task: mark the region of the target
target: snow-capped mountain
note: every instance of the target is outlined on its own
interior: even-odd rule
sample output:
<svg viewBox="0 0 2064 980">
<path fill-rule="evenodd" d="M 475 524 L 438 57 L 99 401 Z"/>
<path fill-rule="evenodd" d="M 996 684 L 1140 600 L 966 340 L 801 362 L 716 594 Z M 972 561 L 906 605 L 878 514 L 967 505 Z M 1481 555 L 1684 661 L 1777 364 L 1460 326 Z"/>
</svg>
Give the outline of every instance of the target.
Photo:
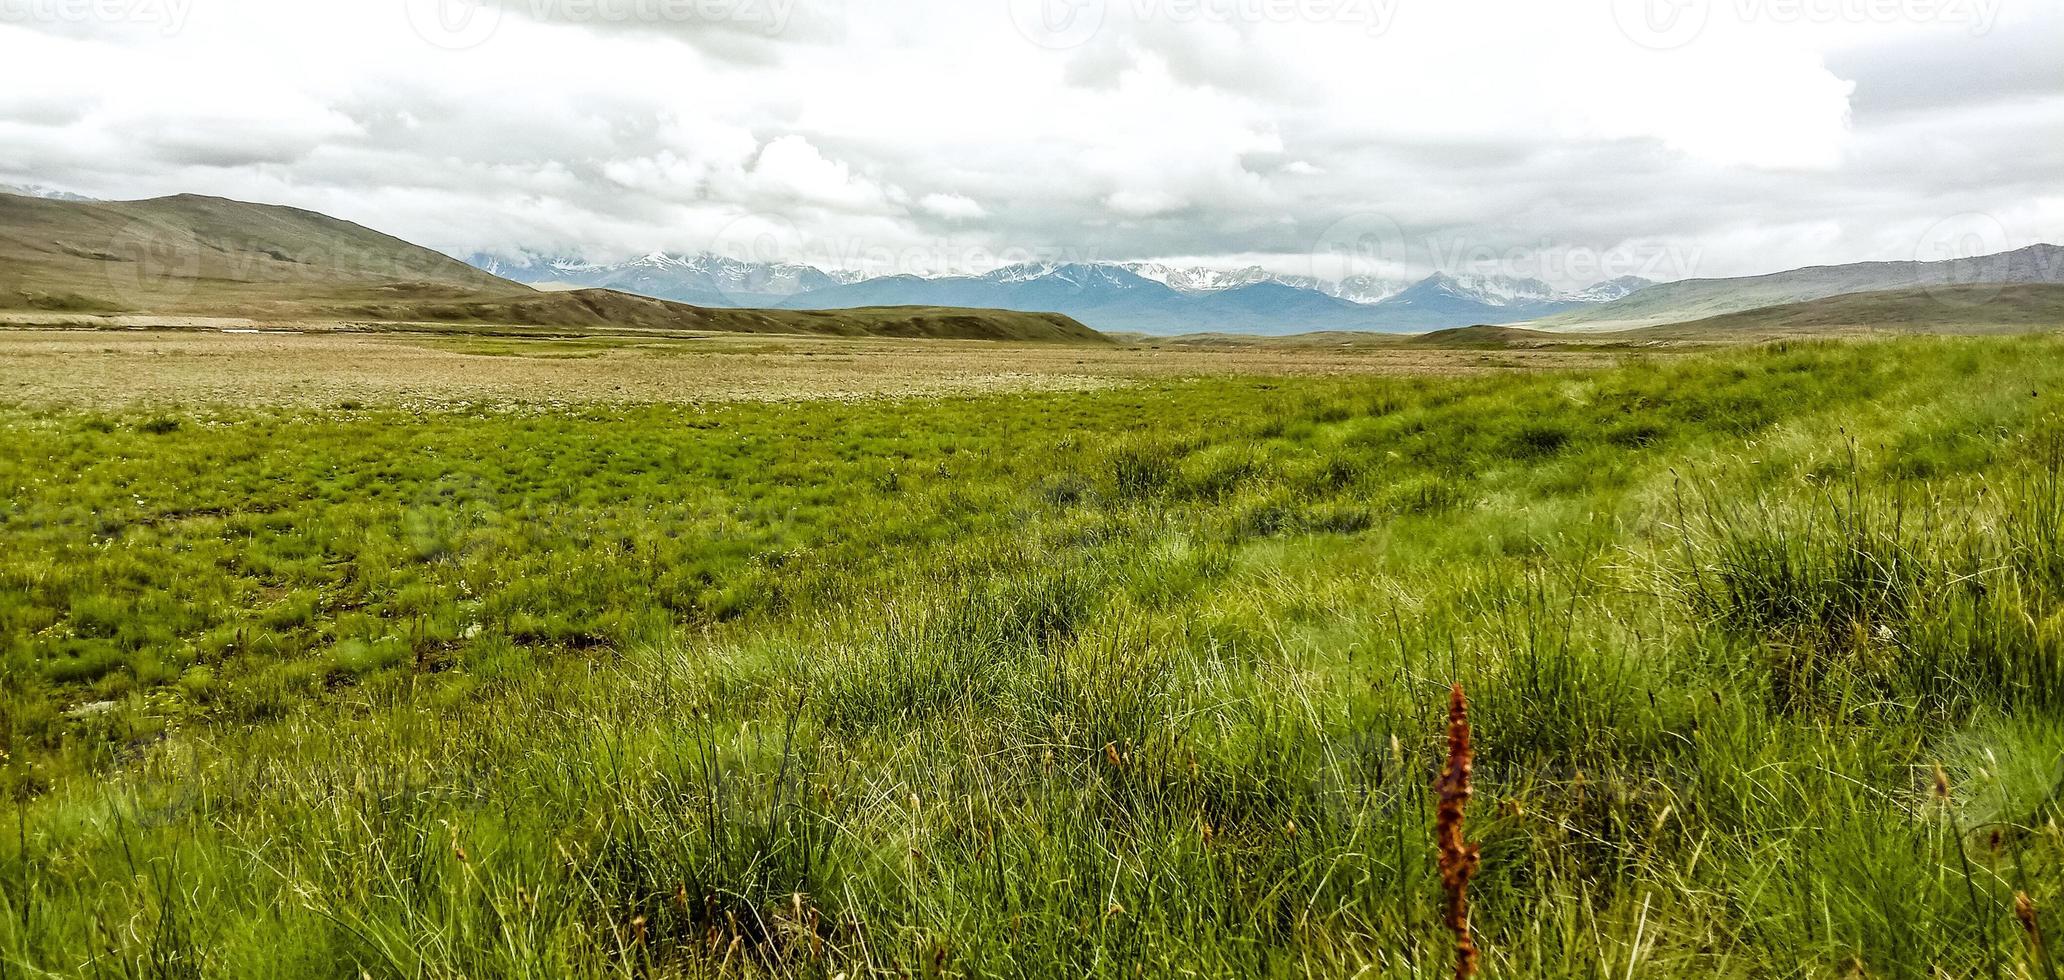
<svg viewBox="0 0 2064 980">
<path fill-rule="evenodd" d="M 1603 281 L 1567 294 L 1568 298 L 1583 303 L 1603 303 L 1621 299 L 1654 284 L 1654 281 L 1642 277 L 1629 275 Z"/>
<path fill-rule="evenodd" d="M 1331 296 L 1361 304 L 1373 304 L 1382 302 L 1410 287 L 1413 283 L 1408 280 L 1389 280 L 1367 275 L 1349 276 L 1337 282 L 1321 282 L 1315 279 L 1306 280 L 1311 286 Z"/>
<path fill-rule="evenodd" d="M 1308 276 L 1273 273 L 1257 265 L 1234 269 L 1177 266 L 1153 262 L 1127 262 L 1118 267 L 1186 294 L 1216 293 L 1266 282 L 1319 292 L 1327 296 L 1365 305 L 1381 303 L 1419 284 L 1425 280 L 1389 279 L 1362 274 L 1335 281 Z M 1650 283 L 1646 280 L 1629 276 L 1566 293 L 1535 279 L 1481 274 L 1437 274 L 1438 288 L 1447 294 L 1498 308 L 1564 302 L 1603 302 L 1622 297 Z"/>
<path fill-rule="evenodd" d="M 489 255 L 477 255 L 467 259 L 468 263 L 491 274 L 518 281 L 534 284 L 551 284 L 564 281 L 570 283 L 573 278 L 605 268 L 605 266 L 570 257 L 528 257 L 521 259 L 510 259 Z"/>
<path fill-rule="evenodd" d="M 1491 275 L 1437 273 L 1413 288 L 1428 287 L 1445 295 L 1481 303 L 1488 306 L 1504 307 L 1564 301 L 1564 297 L 1548 284 L 1536 279 Z"/>
<path fill-rule="evenodd" d="M 1161 283 L 1186 294 L 1213 293 L 1265 283 L 1272 283 L 1319 292 L 1327 296 L 1363 304 L 1375 303 L 1396 294 L 1412 284 L 1412 280 L 1388 280 L 1366 275 L 1353 276 L 1337 281 L 1322 280 L 1314 276 L 1281 274 L 1256 266 L 1228 270 L 1205 267 L 1185 267 L 1152 262 L 1129 262 L 1120 266 L 1144 278 Z"/>
<path fill-rule="evenodd" d="M 1157 282 L 1183 293 L 1208 293 L 1273 281 L 1293 285 L 1308 285 L 1289 281 L 1290 277 L 1282 277 L 1257 266 L 1228 270 L 1199 267 L 1182 267 L 1152 262 L 1127 262 L 1119 266 L 1143 278 Z M 1317 284 L 1314 279 L 1308 284 Z"/>
<path fill-rule="evenodd" d="M 1441 323 L 1441 327 L 1514 323 L 1561 312 L 1578 304 L 1538 280 L 1509 277 L 1436 273 L 1373 306 L 1410 323 Z"/>
<path fill-rule="evenodd" d="M 74 202 L 92 202 L 97 199 L 40 185 L 26 185 L 0 184 L 0 192 L 51 200 Z"/>
<path fill-rule="evenodd" d="M 1112 287 L 1133 287 L 1149 281 L 1123 266 L 1097 263 L 1045 263 L 1033 262 L 1006 266 L 976 277 L 984 281 L 1002 284 L 1041 282 L 1064 284 L 1085 288 Z"/>
<path fill-rule="evenodd" d="M 1397 282 L 1366 276 L 1335 283 L 1273 274 L 1259 268 L 1210 270 L 1141 262 L 1121 265 L 1088 263 L 1022 263 L 976 276 L 886 277 L 802 293 L 780 303 L 791 309 L 835 309 L 883 305 L 965 306 L 1065 313 L 1099 329 L 1153 333 L 1220 331 L 1287 333 L 1321 330 L 1430 330 L 1484 323 L 1513 323 L 1562 312 L 1587 301 L 1534 280 L 1502 276 L 1437 274 L 1415 282 Z"/>
<path fill-rule="evenodd" d="M 1373 302 L 1420 311 L 1447 311 L 1474 316 L 1482 323 L 1511 323 L 1557 313 L 1574 306 L 1614 301 L 1653 283 L 1631 275 L 1574 290 L 1560 290 L 1538 279 L 1488 274 L 1438 272 L 1422 280 L 1396 287 Z"/>
<path fill-rule="evenodd" d="M 688 255 L 655 252 L 620 262 L 603 263 L 572 256 L 521 256 L 513 259 L 494 255 L 475 255 L 468 262 L 495 275 L 532 285 L 571 287 L 602 287 L 707 306 L 724 307 L 764 306 L 801 293 L 857 281 L 864 276 L 846 271 L 829 272 L 803 264 L 747 262 L 709 253 Z"/>
</svg>

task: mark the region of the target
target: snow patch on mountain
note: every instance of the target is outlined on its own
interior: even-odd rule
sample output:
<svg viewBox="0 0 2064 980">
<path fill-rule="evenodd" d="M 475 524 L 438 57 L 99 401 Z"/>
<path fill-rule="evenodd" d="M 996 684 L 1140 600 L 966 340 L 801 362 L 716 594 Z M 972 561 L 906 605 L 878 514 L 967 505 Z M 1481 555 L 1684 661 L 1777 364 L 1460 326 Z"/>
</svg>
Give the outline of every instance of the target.
<svg viewBox="0 0 2064 980">
<path fill-rule="evenodd" d="M 1573 290 L 1559 290 L 1538 279 L 1497 275 L 1437 273 L 1422 282 L 1445 294 L 1499 308 L 1554 303 L 1603 303 L 1622 298 L 1654 283 L 1638 276 L 1626 276 Z"/>
<path fill-rule="evenodd" d="M 1353 276 L 1339 281 L 1323 280 L 1313 276 L 1275 273 L 1259 266 L 1230 269 L 1169 265 L 1162 262 L 1124 262 L 1119 266 L 1141 277 L 1189 294 L 1217 293 L 1264 283 L 1273 283 L 1300 289 L 1308 289 L 1330 297 L 1363 304 L 1374 304 L 1397 294 L 1413 283 L 1406 280 L 1389 280 L 1371 276 Z"/>
<path fill-rule="evenodd" d="M 1618 300 L 1653 285 L 1654 281 L 1642 277 L 1630 275 L 1600 282 L 1567 294 L 1572 301 L 1587 303 L 1603 303 Z"/>
<path fill-rule="evenodd" d="M 1561 298 L 1554 288 L 1536 279 L 1490 275 L 1436 273 L 1424 282 L 1446 295 L 1478 302 L 1494 307 L 1505 307 L 1527 303 L 1555 302 Z"/>
<path fill-rule="evenodd" d="M 1228 270 L 1203 267 L 1184 267 L 1152 262 L 1123 262 L 1119 267 L 1141 277 L 1186 293 L 1210 293 L 1267 282 L 1285 282 L 1283 278 L 1257 266 Z M 1289 286 L 1299 284 L 1286 282 Z"/>
<path fill-rule="evenodd" d="M 490 273 L 535 285 L 582 286 L 609 288 L 693 302 L 715 303 L 734 298 L 741 302 L 788 296 L 868 278 L 862 273 L 846 270 L 826 271 L 804 264 L 788 262 L 766 263 L 745 261 L 710 253 L 685 254 L 655 251 L 623 261 L 598 262 L 570 255 L 477 255 L 468 262 Z"/>
<path fill-rule="evenodd" d="M 93 202 L 98 199 L 41 185 L 26 185 L 0 184 L 0 191 L 30 197 L 71 202 Z"/>
<path fill-rule="evenodd" d="M 977 278 L 985 281 L 1001 284 L 1020 284 L 1036 282 L 1052 282 L 1080 288 L 1132 287 L 1146 284 L 1147 280 L 1122 266 L 1098 263 L 1069 263 L 1031 262 L 1002 267 Z"/>
<path fill-rule="evenodd" d="M 1321 282 L 1313 279 L 1314 287 L 1331 296 L 1360 304 L 1371 305 L 1381 302 L 1399 294 L 1413 284 L 1409 281 L 1391 280 L 1366 275 L 1350 276 L 1337 282 Z"/>
</svg>

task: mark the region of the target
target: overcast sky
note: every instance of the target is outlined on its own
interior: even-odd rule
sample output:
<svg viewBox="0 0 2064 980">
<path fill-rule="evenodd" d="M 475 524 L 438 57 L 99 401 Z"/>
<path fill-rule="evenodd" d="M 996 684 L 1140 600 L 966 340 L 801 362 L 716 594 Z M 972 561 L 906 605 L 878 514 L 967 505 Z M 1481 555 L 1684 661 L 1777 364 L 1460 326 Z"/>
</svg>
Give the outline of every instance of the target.
<svg viewBox="0 0 2064 980">
<path fill-rule="evenodd" d="M 317 209 L 450 252 L 568 251 L 612 259 L 664 248 L 879 271 L 977 271 L 1010 261 L 1166 259 L 1327 275 L 1497 270 L 1570 285 L 1626 273 L 1661 278 L 1750 274 L 1821 262 L 1946 257 L 2064 239 L 2064 3 L 2056 0 L 483 0 L 0 0 L 0 180 L 117 199 L 195 192 Z"/>
</svg>

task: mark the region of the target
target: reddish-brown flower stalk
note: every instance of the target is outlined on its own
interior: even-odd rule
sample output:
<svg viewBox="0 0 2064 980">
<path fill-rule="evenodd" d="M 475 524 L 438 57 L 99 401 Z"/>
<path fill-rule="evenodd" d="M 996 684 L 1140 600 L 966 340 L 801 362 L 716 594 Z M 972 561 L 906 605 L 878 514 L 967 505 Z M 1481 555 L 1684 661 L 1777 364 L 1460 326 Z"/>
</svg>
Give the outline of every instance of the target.
<svg viewBox="0 0 2064 980">
<path fill-rule="evenodd" d="M 1446 924 L 1456 937 L 1455 976 L 1460 980 L 1468 980 L 1476 974 L 1478 953 L 1470 934 L 1466 889 L 1479 864 L 1479 847 L 1464 840 L 1464 820 L 1467 801 L 1471 794 L 1472 748 L 1466 696 L 1459 682 L 1451 688 L 1447 731 L 1448 747 L 1446 765 L 1435 786 L 1438 798 L 1435 827 L 1441 877 L 1446 896 Z"/>
<path fill-rule="evenodd" d="M 2026 935 L 2030 946 L 2032 960 L 2038 963 L 2045 962 L 2045 953 L 2040 926 L 2035 905 L 2026 892 L 2017 891 L 2014 900 L 2014 912 Z"/>
</svg>

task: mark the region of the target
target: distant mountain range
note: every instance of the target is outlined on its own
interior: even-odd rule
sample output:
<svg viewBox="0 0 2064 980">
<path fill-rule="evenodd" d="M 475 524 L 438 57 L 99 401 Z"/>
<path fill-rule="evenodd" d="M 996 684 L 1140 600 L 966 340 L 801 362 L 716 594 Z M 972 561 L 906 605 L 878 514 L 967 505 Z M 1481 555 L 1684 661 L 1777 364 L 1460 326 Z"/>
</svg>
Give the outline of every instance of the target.
<svg viewBox="0 0 2064 980">
<path fill-rule="evenodd" d="M 2064 247 L 2040 244 L 1997 254 L 1932 262 L 1901 261 L 1806 267 L 1762 276 L 1716 279 L 1690 279 L 1654 285 L 1613 302 L 1570 309 L 1531 325 L 1542 329 L 1600 331 L 1629 329 L 1698 320 L 1783 304 L 1795 304 L 1849 294 L 1891 290 L 1945 290 L 1971 284 L 2064 284 Z"/>
<path fill-rule="evenodd" d="M 1335 281 L 1322 280 L 1316 277 L 1277 274 L 1255 265 L 1233 270 L 1196 267 L 1183 267 L 1151 262 L 1119 263 L 1122 268 L 1185 293 L 1207 293 L 1267 282 L 1315 290 L 1332 297 L 1366 304 L 1378 302 L 1404 290 L 1417 280 L 1398 280 L 1367 276 L 1354 276 Z"/>
<path fill-rule="evenodd" d="M 1324 330 L 1421 331 L 1468 325 L 1517 323 L 1617 300 L 1651 284 L 1638 276 L 1616 279 L 1573 292 L 1561 292 L 1538 280 L 1511 277 L 1438 274 L 1416 281 L 1355 277 L 1339 281 L 1279 275 L 1258 267 L 1224 270 L 1149 263 L 1024 263 L 978 275 L 865 277 L 795 264 L 746 263 L 718 256 L 656 253 L 621 263 L 595 263 L 576 258 L 505 258 L 479 254 L 468 261 L 499 276 L 544 287 L 604 287 L 707 306 L 832 310 L 879 306 L 946 306 L 1063 313 L 1101 330 L 1165 334 L 1212 332 L 1285 334 Z"/>
<path fill-rule="evenodd" d="M 703 306 L 722 308 L 773 307 L 796 295 L 863 279 L 856 273 L 826 272 L 810 266 L 790 263 L 748 263 L 710 254 L 682 256 L 657 251 L 625 262 L 595 263 L 572 257 L 530 257 L 514 260 L 479 254 L 468 260 L 471 264 L 506 279 L 544 287 L 600 287 Z"/>
<path fill-rule="evenodd" d="M 1100 330 L 1161 334 L 1215 333 L 1284 334 L 1323 331 L 1423 332 L 1464 326 L 1525 324 L 1543 330 L 1620 330 L 1697 320 L 1766 307 L 1871 291 L 1945 288 L 1974 283 L 2017 284 L 2064 283 L 2064 247 L 2037 245 L 2000 254 L 1938 262 L 1873 262 L 1811 267 L 1754 277 L 1685 280 L 1659 284 L 1632 275 L 1561 292 L 1535 279 L 1440 273 L 1413 282 L 1365 277 L 1331 282 L 1252 267 L 1228 270 L 1153 263 L 1023 263 L 979 275 L 866 277 L 796 264 L 747 263 L 711 255 L 681 256 L 658 253 L 619 263 L 594 263 L 568 258 L 511 261 L 479 255 L 470 262 L 497 275 L 548 288 L 603 287 L 710 307 L 833 310 L 880 306 L 964 307 L 1064 314 Z"/>
</svg>

